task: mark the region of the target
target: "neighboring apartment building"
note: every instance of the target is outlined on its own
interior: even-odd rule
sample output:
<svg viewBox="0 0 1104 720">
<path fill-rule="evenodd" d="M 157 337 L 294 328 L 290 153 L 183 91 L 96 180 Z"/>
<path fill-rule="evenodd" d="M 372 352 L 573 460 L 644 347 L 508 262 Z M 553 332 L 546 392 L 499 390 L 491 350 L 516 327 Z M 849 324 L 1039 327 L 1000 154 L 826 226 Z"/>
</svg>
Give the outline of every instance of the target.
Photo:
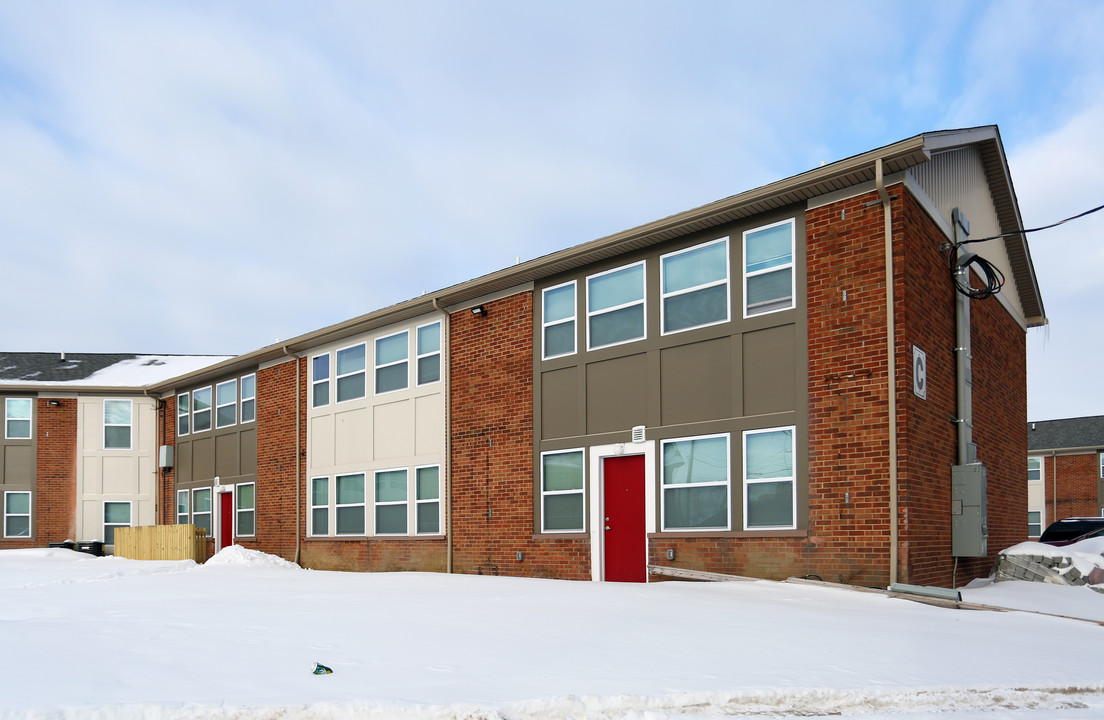
<svg viewBox="0 0 1104 720">
<path fill-rule="evenodd" d="M 711 204 L 524 263 L 219 363 L 149 384 L 143 389 L 161 401 L 160 443 L 175 448 L 176 466 L 161 471 L 160 521 L 205 524 L 217 547 L 234 541 L 318 568 L 361 570 L 423 570 L 604 580 L 646 580 L 652 572 L 704 571 L 777 578 L 800 574 L 865 585 L 945 584 L 986 574 L 997 551 L 1024 539 L 1026 430 L 1026 329 L 1047 322 L 998 131 L 986 127 L 919 135 Z M 974 250 L 1006 277 L 1001 293 L 968 301 L 969 321 L 956 314 L 955 259 L 967 231 Z M 975 351 L 960 352 L 956 326 L 967 328 Z M 956 354 L 973 361 L 960 373 L 973 381 L 956 383 Z M 952 224 L 955 207 L 970 221 Z"/>
<path fill-rule="evenodd" d="M 1028 426 L 1028 454 L 1029 537 L 1038 537 L 1049 524 L 1061 518 L 1104 515 L 1104 416 L 1087 417 L 1030 422 Z"/>
<path fill-rule="evenodd" d="M 103 542 L 110 551 L 115 527 L 154 524 L 160 520 L 156 495 L 158 486 L 157 451 L 161 440 L 157 428 L 157 400 L 144 393 L 143 386 L 225 357 L 118 354 L 56 353 L 0 353 L 0 403 L 3 407 L 5 428 L 0 445 L 0 487 L 2 491 L 0 549 L 41 546 L 66 540 Z"/>
</svg>

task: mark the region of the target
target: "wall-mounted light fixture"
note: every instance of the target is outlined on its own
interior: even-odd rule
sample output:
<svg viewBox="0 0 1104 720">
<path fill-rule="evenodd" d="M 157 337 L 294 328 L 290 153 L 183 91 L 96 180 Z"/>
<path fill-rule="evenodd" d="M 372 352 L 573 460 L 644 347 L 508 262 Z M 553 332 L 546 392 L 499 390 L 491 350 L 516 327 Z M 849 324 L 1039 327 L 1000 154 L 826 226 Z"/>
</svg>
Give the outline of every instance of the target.
<svg viewBox="0 0 1104 720">
<path fill-rule="evenodd" d="M 473 315 L 486 317 L 487 313 L 483 305 L 478 305 L 470 309 Z"/>
<path fill-rule="evenodd" d="M 48 406 L 53 407 L 58 407 L 60 406 L 60 402 L 56 400 L 49 400 L 47 403 Z"/>
</svg>

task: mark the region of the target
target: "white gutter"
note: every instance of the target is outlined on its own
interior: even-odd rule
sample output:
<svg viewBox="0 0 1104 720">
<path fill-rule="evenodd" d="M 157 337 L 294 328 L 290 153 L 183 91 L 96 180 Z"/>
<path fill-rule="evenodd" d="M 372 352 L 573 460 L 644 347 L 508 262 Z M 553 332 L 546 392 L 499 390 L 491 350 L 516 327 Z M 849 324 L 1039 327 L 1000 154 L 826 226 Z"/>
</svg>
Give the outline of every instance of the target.
<svg viewBox="0 0 1104 720">
<path fill-rule="evenodd" d="M 884 212 L 885 271 L 886 279 L 886 356 L 887 364 L 889 443 L 889 523 L 890 537 L 889 560 L 889 586 L 897 585 L 898 573 L 898 494 L 897 445 L 898 441 L 896 393 L 897 383 L 895 367 L 894 275 L 891 199 L 885 188 L 882 158 L 877 158 L 875 162 L 875 182 Z"/>
</svg>

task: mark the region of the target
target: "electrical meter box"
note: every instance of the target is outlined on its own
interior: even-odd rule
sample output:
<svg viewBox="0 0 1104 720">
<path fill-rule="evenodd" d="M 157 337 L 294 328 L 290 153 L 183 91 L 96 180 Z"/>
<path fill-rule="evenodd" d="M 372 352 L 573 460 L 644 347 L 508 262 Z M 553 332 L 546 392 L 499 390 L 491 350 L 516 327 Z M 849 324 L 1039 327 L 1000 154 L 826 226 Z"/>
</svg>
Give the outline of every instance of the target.
<svg viewBox="0 0 1104 720">
<path fill-rule="evenodd" d="M 952 517 L 952 557 L 987 557 L 987 486 L 985 466 L 979 462 L 965 465 L 957 465 L 952 467 L 951 513 Z"/>
</svg>

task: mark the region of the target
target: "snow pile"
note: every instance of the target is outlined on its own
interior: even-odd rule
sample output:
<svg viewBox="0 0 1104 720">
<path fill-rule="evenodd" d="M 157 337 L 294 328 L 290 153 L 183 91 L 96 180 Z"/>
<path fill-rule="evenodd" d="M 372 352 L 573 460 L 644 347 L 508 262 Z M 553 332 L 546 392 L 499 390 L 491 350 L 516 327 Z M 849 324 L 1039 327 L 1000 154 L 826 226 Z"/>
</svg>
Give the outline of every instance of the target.
<svg viewBox="0 0 1104 720">
<path fill-rule="evenodd" d="M 299 565 L 275 555 L 265 553 L 260 551 L 249 549 L 239 545 L 231 545 L 216 553 L 201 567 L 220 566 L 254 567 L 300 569 Z"/>
<path fill-rule="evenodd" d="M 1059 547 L 1036 542 L 1024 542 L 1006 549 L 999 554 L 994 576 L 994 581 L 1020 580 L 1068 585 L 1096 585 L 1104 582 L 1104 538 L 1090 538 L 1067 546 Z"/>
</svg>

